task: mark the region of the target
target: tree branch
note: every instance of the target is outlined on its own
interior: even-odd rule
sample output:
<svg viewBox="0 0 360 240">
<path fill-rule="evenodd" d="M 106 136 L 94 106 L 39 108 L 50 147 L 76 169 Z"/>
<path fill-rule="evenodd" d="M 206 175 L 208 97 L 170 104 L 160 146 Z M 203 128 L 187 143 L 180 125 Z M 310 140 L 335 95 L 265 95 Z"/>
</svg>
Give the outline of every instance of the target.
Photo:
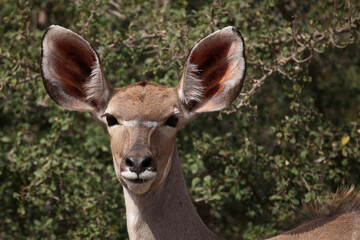
<svg viewBox="0 0 360 240">
<path fill-rule="evenodd" d="M 281 69 L 291 62 L 300 63 L 298 64 L 309 62 L 314 57 L 314 53 L 320 54 L 325 51 L 316 48 L 316 45 L 321 44 L 328 47 L 332 46 L 336 48 L 345 48 L 354 41 L 350 37 L 345 43 L 341 45 L 335 41 L 334 37 L 347 33 L 351 33 L 352 30 L 357 28 L 357 24 L 354 22 L 354 18 L 351 15 L 346 25 L 340 27 L 327 30 L 320 32 L 316 30 L 311 34 L 306 33 L 296 34 L 295 31 L 296 22 L 294 21 L 292 25 L 292 33 L 291 38 L 282 38 L 271 42 L 268 44 L 279 44 L 292 42 L 291 53 L 286 57 L 281 56 L 274 60 L 275 66 L 271 68 L 266 68 L 263 62 L 259 58 L 258 63 L 262 71 L 263 75 L 257 79 L 253 78 L 249 80 L 252 84 L 250 89 L 245 93 L 241 95 L 242 97 L 238 104 L 234 105 L 233 109 L 226 112 L 228 114 L 236 112 L 241 108 L 248 104 L 248 100 L 255 94 L 260 86 L 271 76 L 275 73 L 279 73 L 284 75 L 288 74 Z M 310 53 L 306 58 L 298 58 L 308 52 Z"/>
</svg>

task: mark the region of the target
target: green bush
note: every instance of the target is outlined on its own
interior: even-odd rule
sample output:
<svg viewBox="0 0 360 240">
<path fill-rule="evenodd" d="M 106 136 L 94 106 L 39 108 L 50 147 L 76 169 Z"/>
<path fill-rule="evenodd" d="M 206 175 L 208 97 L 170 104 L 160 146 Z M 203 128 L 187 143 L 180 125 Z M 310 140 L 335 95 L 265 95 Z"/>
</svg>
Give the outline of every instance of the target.
<svg viewBox="0 0 360 240">
<path fill-rule="evenodd" d="M 195 121 L 183 128 L 178 135 L 178 144 L 188 188 L 200 215 L 209 227 L 219 235 L 229 238 L 257 239 L 274 235 L 289 227 L 286 223 L 295 216 L 289 209 L 289 203 L 299 207 L 302 201 L 309 202 L 343 185 L 359 185 L 360 159 L 360 80 L 360 49 L 359 44 L 360 22 L 360 5 L 358 1 L 292 1 L 288 0 L 206 1 L 99 1 L 17 1 L 1 0 L 0 13 L 0 239 L 72 239 L 95 238 L 127 239 L 124 201 L 121 186 L 116 179 L 106 130 L 85 113 L 68 112 L 55 105 L 47 95 L 43 87 L 39 67 L 41 37 L 50 24 L 65 26 L 84 36 L 98 51 L 108 80 L 115 86 L 122 86 L 145 79 L 169 86 L 175 86 L 180 77 L 188 51 L 194 43 L 213 31 L 229 25 L 237 26 L 246 41 L 247 79 L 241 95 L 232 107 L 220 113 L 203 114 Z"/>
</svg>

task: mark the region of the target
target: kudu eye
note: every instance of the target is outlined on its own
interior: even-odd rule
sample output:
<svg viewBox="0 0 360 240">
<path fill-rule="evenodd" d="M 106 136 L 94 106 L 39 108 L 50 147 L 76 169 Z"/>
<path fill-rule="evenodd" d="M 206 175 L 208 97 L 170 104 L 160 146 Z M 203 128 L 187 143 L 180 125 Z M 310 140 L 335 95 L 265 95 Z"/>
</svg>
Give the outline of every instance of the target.
<svg viewBox="0 0 360 240">
<path fill-rule="evenodd" d="M 177 125 L 178 121 L 178 117 L 174 116 L 176 115 L 172 115 L 166 120 L 165 125 L 173 128 L 175 128 Z"/>
<path fill-rule="evenodd" d="M 117 119 L 112 115 L 107 115 L 106 118 L 107 123 L 109 127 L 113 126 L 114 125 L 118 125 L 119 123 Z"/>
</svg>

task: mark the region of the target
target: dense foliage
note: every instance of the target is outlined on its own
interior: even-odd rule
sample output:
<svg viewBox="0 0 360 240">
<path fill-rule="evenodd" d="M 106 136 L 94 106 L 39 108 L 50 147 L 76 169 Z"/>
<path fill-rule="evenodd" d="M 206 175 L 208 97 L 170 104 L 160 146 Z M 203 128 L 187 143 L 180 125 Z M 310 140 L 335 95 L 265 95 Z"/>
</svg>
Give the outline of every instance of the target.
<svg viewBox="0 0 360 240">
<path fill-rule="evenodd" d="M 309 202 L 343 185 L 359 184 L 360 160 L 360 40 L 360 2 L 355 0 L 341 1 L 297 1 L 285 0 L 207 1 L 203 0 L 151 1 L 76 0 L 72 1 L 20 1 L 1 0 L 0 15 L 0 239 L 71 239 L 96 238 L 127 239 L 124 202 L 121 186 L 116 179 L 106 129 L 85 113 L 68 112 L 55 105 L 46 94 L 42 84 L 39 66 L 41 36 L 50 24 L 62 25 L 84 36 L 98 51 L 108 80 L 115 86 L 121 86 L 145 79 L 175 87 L 180 76 L 188 51 L 194 43 L 213 31 L 229 25 L 237 26 L 246 41 L 247 59 L 247 79 L 241 95 L 233 106 L 220 113 L 204 114 L 179 132 L 177 141 L 189 190 L 198 211 L 208 226 L 219 235 L 229 238 L 257 239 L 275 235 L 290 226 L 286 223 L 295 216 L 289 209 L 290 204 L 300 206 L 302 201 Z"/>
</svg>

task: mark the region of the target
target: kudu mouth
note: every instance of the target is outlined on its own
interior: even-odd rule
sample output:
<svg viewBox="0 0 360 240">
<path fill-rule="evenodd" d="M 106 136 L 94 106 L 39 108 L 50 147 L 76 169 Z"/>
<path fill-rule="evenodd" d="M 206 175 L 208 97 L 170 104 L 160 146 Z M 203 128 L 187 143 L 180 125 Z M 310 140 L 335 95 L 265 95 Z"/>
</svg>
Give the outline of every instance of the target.
<svg viewBox="0 0 360 240">
<path fill-rule="evenodd" d="M 147 192 L 150 188 L 152 184 L 155 180 L 157 175 L 158 175 L 157 171 L 151 171 L 147 170 L 138 174 L 127 169 L 121 172 L 121 177 L 127 188 L 136 194 L 143 194 Z"/>
</svg>

